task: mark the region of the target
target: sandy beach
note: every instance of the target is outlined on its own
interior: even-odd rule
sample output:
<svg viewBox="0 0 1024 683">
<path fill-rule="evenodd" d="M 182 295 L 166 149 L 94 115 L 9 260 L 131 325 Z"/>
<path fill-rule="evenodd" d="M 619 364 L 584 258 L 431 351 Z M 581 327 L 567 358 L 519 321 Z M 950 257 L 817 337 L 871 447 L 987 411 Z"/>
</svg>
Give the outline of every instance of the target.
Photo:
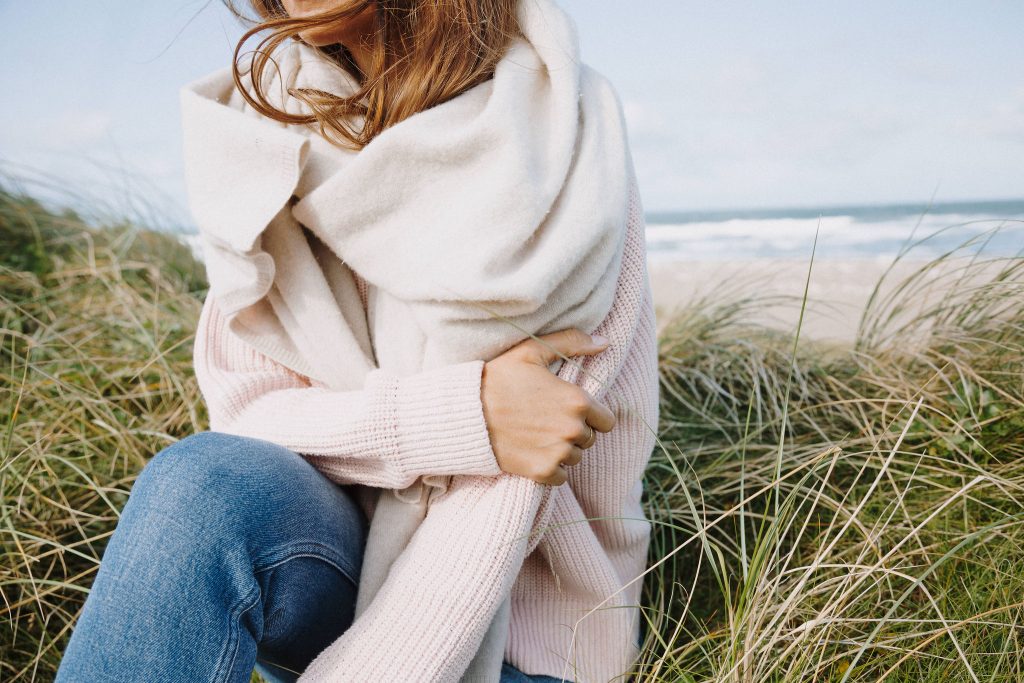
<svg viewBox="0 0 1024 683">
<path fill-rule="evenodd" d="M 788 331 L 795 330 L 800 315 L 800 305 L 808 275 L 808 260 L 764 259 L 725 261 L 680 261 L 650 259 L 649 270 L 660 330 L 671 317 L 673 310 L 703 299 L 713 301 L 752 295 L 770 297 L 770 305 L 759 308 L 750 321 Z M 801 330 L 801 337 L 840 342 L 853 341 L 862 313 L 876 285 L 892 262 L 889 258 L 881 259 L 816 259 L 811 270 L 807 305 Z M 963 260 L 930 269 L 922 281 L 929 286 L 913 300 L 918 310 L 941 297 L 957 279 Z M 928 263 L 922 260 L 899 261 L 886 278 L 880 290 L 881 295 L 892 291 L 908 277 Z"/>
</svg>

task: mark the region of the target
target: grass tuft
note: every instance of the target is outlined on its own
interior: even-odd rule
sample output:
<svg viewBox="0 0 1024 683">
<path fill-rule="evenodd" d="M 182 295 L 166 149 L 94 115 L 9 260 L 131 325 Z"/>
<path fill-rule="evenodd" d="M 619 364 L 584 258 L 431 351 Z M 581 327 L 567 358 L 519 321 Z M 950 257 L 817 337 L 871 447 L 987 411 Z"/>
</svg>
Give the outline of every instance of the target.
<svg viewBox="0 0 1024 683">
<path fill-rule="evenodd" d="M 1024 574 L 1019 570 L 1024 526 L 1024 258 L 982 258 L 974 241 L 931 261 L 868 303 L 855 341 L 846 348 L 823 346 L 745 322 L 761 306 L 758 297 L 698 302 L 664 326 L 659 343 L 662 393 L 660 439 L 647 474 L 648 512 L 655 524 L 644 596 L 646 638 L 636 680 L 769 682 L 774 681 L 1024 681 Z"/>
</svg>

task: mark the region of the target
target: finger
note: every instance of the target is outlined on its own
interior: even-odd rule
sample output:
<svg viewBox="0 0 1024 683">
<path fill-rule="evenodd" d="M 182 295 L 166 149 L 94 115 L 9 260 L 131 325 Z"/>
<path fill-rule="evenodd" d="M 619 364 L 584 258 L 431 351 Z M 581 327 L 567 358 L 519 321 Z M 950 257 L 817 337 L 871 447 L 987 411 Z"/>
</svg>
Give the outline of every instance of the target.
<svg viewBox="0 0 1024 683">
<path fill-rule="evenodd" d="M 596 431 L 587 423 L 581 420 L 577 424 L 575 431 L 569 443 L 570 447 L 575 446 L 584 449 L 589 448 L 596 440 Z"/>
<path fill-rule="evenodd" d="M 567 479 L 567 472 L 564 466 L 560 464 L 556 468 L 553 474 L 540 480 L 540 483 L 542 483 L 554 486 L 558 486 L 564 483 Z"/>
<path fill-rule="evenodd" d="M 545 366 L 549 366 L 563 356 L 569 357 L 581 354 L 595 354 L 607 348 L 608 341 L 602 337 L 593 337 L 579 328 L 567 328 L 567 329 L 525 340 L 519 346 L 525 357 L 533 362 Z"/>
<path fill-rule="evenodd" d="M 585 421 L 597 431 L 604 432 L 609 432 L 614 427 L 616 420 L 614 413 L 609 408 L 595 400 L 591 400 L 590 405 L 585 417 Z"/>
<path fill-rule="evenodd" d="M 583 449 L 578 446 L 573 446 L 569 454 L 562 462 L 563 465 L 568 466 L 579 464 L 581 462 L 583 455 Z"/>
</svg>

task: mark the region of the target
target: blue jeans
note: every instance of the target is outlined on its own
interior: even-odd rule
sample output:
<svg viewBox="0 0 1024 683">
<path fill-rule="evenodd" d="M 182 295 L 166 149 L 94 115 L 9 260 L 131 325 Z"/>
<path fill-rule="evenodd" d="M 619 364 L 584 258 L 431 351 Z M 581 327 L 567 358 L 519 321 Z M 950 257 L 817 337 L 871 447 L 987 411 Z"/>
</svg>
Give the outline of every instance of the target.
<svg viewBox="0 0 1024 683">
<path fill-rule="evenodd" d="M 206 431 L 191 435 L 158 452 L 139 474 L 115 530 L 103 552 L 101 564 L 59 666 L 56 683 L 217 681 L 248 683 L 254 667 L 272 683 L 293 682 L 307 665 L 351 625 L 368 522 L 346 487 L 333 483 L 295 452 L 263 440 Z M 501 683 L 554 682 L 560 678 L 525 674 L 505 661 Z"/>
</svg>

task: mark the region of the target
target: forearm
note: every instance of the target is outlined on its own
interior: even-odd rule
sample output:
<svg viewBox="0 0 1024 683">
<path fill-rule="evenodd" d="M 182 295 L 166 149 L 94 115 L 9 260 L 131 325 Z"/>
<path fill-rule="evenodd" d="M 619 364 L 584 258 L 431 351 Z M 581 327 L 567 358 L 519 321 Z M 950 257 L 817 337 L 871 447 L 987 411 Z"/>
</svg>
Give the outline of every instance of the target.
<svg viewBox="0 0 1024 683">
<path fill-rule="evenodd" d="M 309 380 L 256 351 L 231 333 L 213 298 L 207 297 L 197 328 L 194 355 L 196 376 L 208 408 L 211 429 L 272 441 L 302 455 L 334 482 L 403 489 L 424 474 L 498 475 L 501 471 L 492 451 L 480 400 L 482 361 L 462 363 L 401 378 L 378 369 L 368 373 L 363 389 L 340 391 L 311 385 Z"/>
</svg>

